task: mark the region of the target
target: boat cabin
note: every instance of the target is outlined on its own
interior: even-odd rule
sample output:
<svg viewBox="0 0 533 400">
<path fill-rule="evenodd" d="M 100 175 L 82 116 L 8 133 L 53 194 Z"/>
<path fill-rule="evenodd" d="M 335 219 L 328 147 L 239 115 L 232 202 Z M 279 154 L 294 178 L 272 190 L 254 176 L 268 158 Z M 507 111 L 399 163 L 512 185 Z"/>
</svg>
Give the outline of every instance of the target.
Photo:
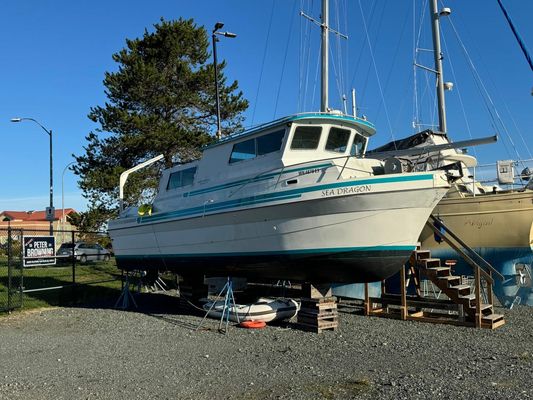
<svg viewBox="0 0 533 400">
<path fill-rule="evenodd" d="M 222 181 L 226 181 L 276 170 L 293 165 L 323 160 L 338 160 L 345 164 L 347 157 L 363 158 L 367 147 L 368 138 L 375 133 L 374 126 L 365 120 L 344 115 L 328 114 L 302 114 L 281 119 L 235 135 L 229 136 L 204 148 L 202 159 L 176 166 L 164 171 L 159 188 L 159 193 L 185 188 L 192 185 L 207 185 Z"/>
</svg>

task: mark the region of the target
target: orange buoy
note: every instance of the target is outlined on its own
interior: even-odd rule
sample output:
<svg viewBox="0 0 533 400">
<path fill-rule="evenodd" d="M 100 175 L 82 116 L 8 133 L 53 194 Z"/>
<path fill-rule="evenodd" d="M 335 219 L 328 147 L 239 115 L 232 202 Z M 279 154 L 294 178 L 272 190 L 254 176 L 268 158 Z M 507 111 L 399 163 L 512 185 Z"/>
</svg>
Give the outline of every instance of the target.
<svg viewBox="0 0 533 400">
<path fill-rule="evenodd" d="M 266 322 L 262 321 L 255 321 L 251 320 L 249 321 L 242 321 L 239 325 L 244 328 L 251 329 L 260 329 L 265 327 L 266 326 Z"/>
</svg>

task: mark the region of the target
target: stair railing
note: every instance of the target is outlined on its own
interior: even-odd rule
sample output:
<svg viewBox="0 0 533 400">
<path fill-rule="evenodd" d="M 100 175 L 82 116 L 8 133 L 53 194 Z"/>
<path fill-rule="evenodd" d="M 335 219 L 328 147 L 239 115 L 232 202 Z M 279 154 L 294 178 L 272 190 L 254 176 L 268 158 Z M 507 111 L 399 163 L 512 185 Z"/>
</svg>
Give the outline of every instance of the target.
<svg viewBox="0 0 533 400">
<path fill-rule="evenodd" d="M 483 288 L 481 280 L 483 278 L 486 283 L 486 296 L 489 304 L 493 304 L 493 295 L 492 288 L 494 281 L 493 274 L 500 280 L 504 279 L 503 275 L 498 271 L 463 241 L 448 227 L 439 219 L 430 214 L 430 219 L 425 223 L 433 232 L 443 240 L 463 258 L 472 268 L 474 272 L 475 284 L 476 314 L 476 326 L 480 328 L 482 319 L 481 302 L 481 292 Z"/>
</svg>

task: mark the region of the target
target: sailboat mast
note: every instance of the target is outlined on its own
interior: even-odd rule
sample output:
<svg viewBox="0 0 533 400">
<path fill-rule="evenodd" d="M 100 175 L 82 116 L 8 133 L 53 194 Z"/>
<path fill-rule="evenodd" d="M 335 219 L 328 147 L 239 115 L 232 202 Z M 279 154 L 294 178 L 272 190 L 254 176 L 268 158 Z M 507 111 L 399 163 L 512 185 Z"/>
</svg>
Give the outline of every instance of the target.
<svg viewBox="0 0 533 400">
<path fill-rule="evenodd" d="M 446 115 L 444 89 L 442 61 L 442 56 L 440 40 L 440 29 L 439 14 L 437 10 L 437 0 L 430 0 L 430 16 L 432 20 L 432 29 L 434 53 L 434 60 L 437 79 L 437 97 L 438 103 L 439 125 L 439 132 L 447 133 Z"/>
<path fill-rule="evenodd" d="M 328 70 L 329 42 L 328 38 L 329 36 L 328 32 L 329 28 L 329 0 L 322 0 L 322 17 L 321 30 L 322 30 L 321 57 L 321 112 L 328 112 L 328 91 L 329 87 L 328 78 Z"/>
</svg>

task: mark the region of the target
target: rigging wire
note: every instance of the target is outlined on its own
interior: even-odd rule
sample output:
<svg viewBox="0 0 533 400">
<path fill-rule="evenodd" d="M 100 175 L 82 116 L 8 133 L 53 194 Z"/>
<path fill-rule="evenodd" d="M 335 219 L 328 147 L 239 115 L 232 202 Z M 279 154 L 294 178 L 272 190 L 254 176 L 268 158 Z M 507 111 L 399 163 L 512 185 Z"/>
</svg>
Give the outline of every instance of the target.
<svg viewBox="0 0 533 400">
<path fill-rule="evenodd" d="M 316 92 L 316 90 L 318 86 L 318 81 L 320 69 L 321 57 L 321 51 L 322 45 L 320 42 L 319 49 L 316 59 L 316 64 L 315 77 L 314 81 L 312 94 L 310 98 L 310 102 L 311 106 L 310 106 L 311 108 L 313 103 L 314 105 L 314 103 Z"/>
<path fill-rule="evenodd" d="M 523 149 L 530 155 L 528 156 L 532 158 L 529 146 L 525 140 L 523 135 L 521 131 L 518 127 L 512 115 L 506 102 L 504 102 L 505 108 L 507 112 L 513 123 L 517 133 L 523 145 Z M 503 97 L 499 92 L 498 87 L 495 82 L 490 73 L 487 69 L 486 73 L 488 76 L 490 83 L 491 83 L 497 99 L 502 99 Z M 513 142 L 512 137 L 507 127 L 500 117 L 499 123 L 500 122 L 503 130 L 507 135 L 509 140 L 512 144 L 514 149 L 517 150 Z M 482 53 L 478 53 L 478 57 L 482 58 Z M 511 153 L 506 149 L 509 156 L 512 157 Z M 494 106 L 495 111 L 497 111 L 496 107 Z M 517 151 L 517 156 L 520 157 L 518 153 Z M 476 49 L 475 45 L 473 49 Z"/>
<path fill-rule="evenodd" d="M 365 41 L 361 41 L 361 47 L 359 52 L 357 53 L 358 55 L 355 65 L 354 71 L 352 77 L 350 84 L 353 88 L 354 84 L 356 75 L 359 69 L 359 66 L 363 56 L 366 45 L 367 47 L 367 42 Z M 369 21 L 373 22 L 373 18 L 376 7 L 376 2 L 372 2 L 372 8 L 371 8 Z"/>
<path fill-rule="evenodd" d="M 416 0 L 413 0 L 413 24 L 414 22 L 413 33 L 418 25 L 418 33 L 413 37 L 414 43 L 414 56 L 413 69 L 415 86 L 414 91 L 414 111 L 413 126 L 415 131 L 420 131 L 423 126 L 422 111 L 420 107 L 423 99 L 426 95 L 433 97 L 431 94 L 428 76 L 429 75 L 428 71 L 424 71 L 425 87 L 419 98 L 419 92 L 417 75 L 418 68 L 416 64 L 422 64 L 419 60 L 419 55 L 421 50 L 420 43 L 422 36 L 422 30 L 425 25 L 423 21 L 425 17 L 428 6 L 428 0 L 425 0 L 422 5 L 420 16 L 418 24 L 416 22 Z M 432 126 L 434 123 L 434 119 L 431 119 Z M 426 104 L 430 104 L 429 100 Z M 433 114 L 430 111 L 429 115 Z"/>
<path fill-rule="evenodd" d="M 370 41 L 370 39 L 367 28 L 363 10 L 361 0 L 358 1 L 366 37 L 370 51 L 372 62 L 376 76 L 377 81 L 381 98 L 384 105 L 385 112 L 387 121 L 389 127 L 390 135 L 393 141 L 395 140 L 394 133 L 393 133 L 391 124 L 384 96 L 376 64 L 375 59 Z"/>
<path fill-rule="evenodd" d="M 345 70 L 343 67 L 342 57 L 343 53 L 341 40 L 347 38 L 341 36 L 343 29 L 341 26 L 340 12 L 340 8 L 341 8 L 338 0 L 335 1 L 335 17 L 336 25 L 334 29 L 337 32 L 333 32 L 336 37 L 335 45 L 336 43 L 336 54 L 333 54 L 333 49 L 330 47 L 331 60 L 335 60 L 335 55 L 336 57 L 337 66 L 334 62 L 332 63 L 333 67 L 336 84 L 340 102 L 342 106 L 344 105 L 345 93 L 346 88 L 345 83 L 345 76 L 344 78 Z"/>
<path fill-rule="evenodd" d="M 413 57 L 413 88 L 414 86 L 413 95 L 413 107 L 412 126 L 414 131 L 416 131 L 412 133 L 416 133 L 417 119 L 418 114 L 417 79 L 417 68 L 416 64 L 417 60 L 417 54 L 416 31 L 416 0 L 412 0 L 412 24 L 413 22 L 412 31 L 412 35 Z"/>
<path fill-rule="evenodd" d="M 397 60 L 400 48 L 400 45 L 402 41 L 407 25 L 408 18 L 409 14 L 409 10 L 410 9 L 406 8 L 406 13 L 404 17 L 404 21 L 399 35 L 398 37 L 398 41 L 395 47 L 395 51 L 391 60 L 389 64 L 390 66 L 385 83 L 384 90 L 386 92 L 389 85 L 393 70 Z M 383 103 L 379 103 L 378 108 L 376 112 L 376 118 L 380 115 L 381 107 L 385 105 Z"/>
<path fill-rule="evenodd" d="M 518 159 L 521 159 L 517 148 L 502 120 L 488 91 L 482 80 L 464 44 L 459 35 L 454 23 L 450 17 L 450 24 L 454 32 L 458 42 L 467 60 L 474 78 L 477 87 L 484 96 L 482 96 L 486 107 L 492 121 L 493 128 L 498 132 L 498 124 L 502 127 L 511 145 L 515 152 Z M 511 154 L 504 141 L 502 141 L 506 150 L 509 155 Z"/>
<path fill-rule="evenodd" d="M 348 64 L 349 56 L 349 43 L 347 40 L 346 44 L 345 49 L 344 55 L 345 53 L 344 60 L 345 65 L 344 67 L 345 75 L 345 79 L 347 79 L 349 68 L 349 62 Z M 345 31 L 348 32 L 348 27 L 349 29 L 348 22 L 348 8 L 347 1 L 343 1 L 343 7 L 344 23 Z M 348 86 L 347 86 L 345 88 L 349 93 L 350 89 Z M 347 83 L 346 81 L 345 84 Z"/>
<path fill-rule="evenodd" d="M 518 43 L 531 69 L 533 72 L 533 62 L 528 50 L 525 44 L 520 35 L 515 27 L 513 22 L 511 18 L 503 4 L 501 0 L 497 0 L 501 10 L 505 17 Z"/>
<path fill-rule="evenodd" d="M 280 79 L 277 93 L 275 103 L 273 119 L 275 119 L 278 105 L 279 98 L 281 90 L 283 79 L 288 51 L 294 20 L 296 14 L 295 11 L 297 2 L 293 2 L 293 7 L 291 13 L 292 18 L 291 19 L 288 35 L 286 43 L 285 52 L 282 67 L 281 75 Z"/>
<path fill-rule="evenodd" d="M 528 155 L 529 159 L 532 159 L 533 157 L 528 145 L 525 140 L 522 134 L 520 129 L 519 129 L 515 120 L 512 114 L 511 113 L 507 103 L 505 101 L 504 103 L 505 107 L 508 114 L 514 126 L 516 131 L 521 139 L 523 145 Z"/>
<path fill-rule="evenodd" d="M 303 38 L 301 41 L 301 47 L 303 58 L 303 63 L 302 67 L 301 72 L 300 82 L 303 82 L 303 86 L 299 98 L 299 104 L 298 111 L 301 111 L 306 108 L 305 102 L 308 97 L 307 93 L 309 85 L 310 66 L 311 52 L 311 38 L 310 31 L 311 27 L 309 23 L 301 24 L 301 30 Z M 312 0 L 308 7 L 311 10 L 313 3 Z M 301 10 L 304 9 L 302 1 L 301 6 Z"/>
<path fill-rule="evenodd" d="M 337 63 L 337 68 L 334 61 L 333 66 L 335 79 L 338 93 L 341 104 L 343 103 L 343 96 L 344 86 L 343 77 L 342 58 L 341 41 L 341 37 L 337 34 L 335 34 L 336 59 Z M 336 26 L 335 30 L 338 32 L 341 32 L 340 21 L 339 8 L 339 4 L 338 0 L 335 0 L 335 16 Z M 332 49 L 330 46 L 330 51 L 332 60 L 335 60 Z"/>
<path fill-rule="evenodd" d="M 382 6 L 380 15 L 378 21 L 378 25 L 376 30 L 378 34 L 376 34 L 374 43 L 371 46 L 370 42 L 368 43 L 369 47 L 369 51 L 373 56 L 373 50 L 377 45 L 379 39 L 379 32 L 381 32 L 381 26 L 384 20 L 385 4 L 384 2 L 381 2 Z M 369 63 L 363 86 L 362 92 L 362 96 L 365 97 L 367 87 L 369 82 L 370 76 L 370 72 L 372 68 L 373 64 Z M 365 29 L 368 35 L 369 29 Z M 366 24 L 362 25 L 366 28 Z M 364 16 L 362 16 L 364 23 Z"/>
<path fill-rule="evenodd" d="M 258 84 L 257 89 L 252 115 L 251 124 L 252 126 L 254 124 L 255 114 L 257 107 L 258 98 L 260 90 L 265 63 L 268 47 L 269 40 L 272 24 L 275 5 L 276 1 L 272 0 L 272 5 L 269 22 L 267 34 L 265 42 L 265 46 L 263 56 Z"/>
<path fill-rule="evenodd" d="M 444 33 L 442 35 L 442 40 L 444 44 L 445 53 L 447 54 L 447 58 L 453 80 L 455 83 L 454 89 L 455 89 L 458 95 L 459 102 L 468 134 L 471 139 L 473 138 L 471 131 L 469 122 L 464 105 L 460 88 L 459 82 L 456 75 L 454 66 L 451 57 L 451 53 L 448 49 L 446 38 L 446 34 Z M 473 147 L 474 156 L 477 158 L 477 154 L 476 147 Z M 441 30 L 444 32 L 446 28 L 441 25 Z"/>
</svg>

